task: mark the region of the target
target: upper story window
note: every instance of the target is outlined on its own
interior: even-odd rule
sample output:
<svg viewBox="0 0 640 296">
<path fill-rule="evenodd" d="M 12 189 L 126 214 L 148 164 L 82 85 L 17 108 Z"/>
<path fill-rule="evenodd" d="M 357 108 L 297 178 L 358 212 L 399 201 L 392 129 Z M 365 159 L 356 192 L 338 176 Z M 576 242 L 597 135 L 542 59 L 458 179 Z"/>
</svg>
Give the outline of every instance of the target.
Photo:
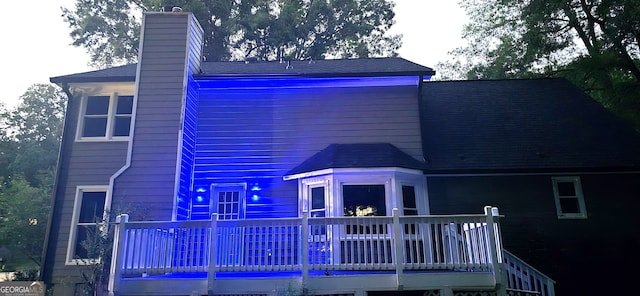
<svg viewBox="0 0 640 296">
<path fill-rule="evenodd" d="M 84 97 L 81 107 L 81 114 L 79 122 L 77 140 L 127 140 L 129 135 L 133 108 L 133 96 L 115 93 L 111 95 L 93 95 Z"/>
<path fill-rule="evenodd" d="M 553 189 L 555 200 L 558 218 L 562 219 L 581 218 L 587 218 L 586 208 L 580 180 L 580 177 L 574 176 L 570 176 L 566 177 L 552 177 Z"/>
</svg>

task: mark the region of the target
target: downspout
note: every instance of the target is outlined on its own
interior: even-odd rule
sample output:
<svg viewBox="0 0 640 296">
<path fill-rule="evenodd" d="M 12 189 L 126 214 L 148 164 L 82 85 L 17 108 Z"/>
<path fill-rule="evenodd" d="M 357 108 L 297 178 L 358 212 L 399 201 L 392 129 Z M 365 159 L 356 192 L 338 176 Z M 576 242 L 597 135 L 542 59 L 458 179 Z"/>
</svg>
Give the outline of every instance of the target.
<svg viewBox="0 0 640 296">
<path fill-rule="evenodd" d="M 73 96 L 69 90 L 69 85 L 65 83 L 60 86 L 68 98 L 65 110 L 65 115 L 63 119 L 63 125 L 56 166 L 56 172 L 54 178 L 54 182 L 51 194 L 52 198 L 50 205 L 49 215 L 47 221 L 47 228 L 45 233 L 43 249 L 41 257 L 40 269 L 38 277 L 38 281 L 43 281 L 44 270 L 44 266 L 46 262 L 46 258 L 48 246 L 48 240 L 51 232 L 53 216 L 55 207 L 55 202 L 57 194 L 58 184 L 60 173 L 61 162 L 63 155 L 63 149 L 65 141 L 65 136 L 67 133 L 68 123 L 67 116 L 69 113 L 71 104 L 70 102 L 73 98 Z"/>
<path fill-rule="evenodd" d="M 131 166 L 131 162 L 134 138 L 134 131 L 136 123 L 139 88 L 140 81 L 139 80 L 141 68 L 142 51 L 144 43 L 145 18 L 142 19 L 141 31 L 138 56 L 138 61 L 136 68 L 134 91 L 134 95 L 132 107 L 132 112 L 128 143 L 126 160 L 124 165 L 109 178 L 108 192 L 107 193 L 105 204 L 108 204 L 108 210 L 111 211 L 111 204 L 113 200 L 113 195 L 115 179 L 121 175 Z"/>
</svg>

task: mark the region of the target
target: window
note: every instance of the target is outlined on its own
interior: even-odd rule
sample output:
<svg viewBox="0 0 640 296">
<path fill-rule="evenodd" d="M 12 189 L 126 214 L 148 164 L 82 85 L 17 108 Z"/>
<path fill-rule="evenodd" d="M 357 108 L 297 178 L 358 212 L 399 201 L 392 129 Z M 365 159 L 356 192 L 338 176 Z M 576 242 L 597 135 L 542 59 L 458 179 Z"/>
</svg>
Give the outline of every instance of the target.
<svg viewBox="0 0 640 296">
<path fill-rule="evenodd" d="M 101 222 L 104 218 L 107 204 L 106 200 L 107 194 L 107 186 L 84 186 L 77 189 L 72 219 L 72 223 L 68 248 L 67 259 L 67 264 L 88 264 L 97 259 L 96 254 L 86 248 L 86 243 L 89 243 L 99 235 L 102 235 L 102 229 L 99 228 Z"/>
<path fill-rule="evenodd" d="M 413 186 L 403 185 L 402 188 L 403 211 L 403 214 L 408 216 L 409 215 L 417 215 L 418 213 L 416 201 L 416 196 L 415 187 Z"/>
<path fill-rule="evenodd" d="M 310 217 L 326 217 L 325 204 L 325 187 L 312 187 L 311 189 L 310 208 L 309 213 L 310 211 Z"/>
<path fill-rule="evenodd" d="M 386 216 L 385 185 L 343 185 L 342 187 L 344 214 L 344 216 Z"/>
<path fill-rule="evenodd" d="M 342 191 L 344 216 L 386 216 L 386 210 L 385 185 L 379 184 L 373 185 L 342 185 Z M 386 228 L 384 224 L 377 224 L 371 225 L 368 224 L 364 225 L 346 225 L 346 234 L 380 234 L 387 233 Z"/>
<path fill-rule="evenodd" d="M 246 188 L 246 184 L 212 184 L 212 195 L 213 209 L 218 215 L 218 220 L 235 220 L 244 218 L 244 203 Z"/>
<path fill-rule="evenodd" d="M 317 175 L 313 172 L 299 176 L 299 213 L 300 217 L 306 211 L 310 217 L 317 217 L 323 215 L 327 217 L 356 216 L 391 216 L 393 208 L 398 208 L 401 215 L 421 215 L 429 213 L 425 179 L 421 171 L 396 168 L 346 168 L 348 169 L 318 171 Z"/>
<path fill-rule="evenodd" d="M 587 218 L 586 208 L 581 185 L 579 177 L 572 176 L 570 177 L 552 177 L 553 188 L 558 218 L 562 219 L 581 218 Z"/>
<path fill-rule="evenodd" d="M 79 140 L 97 139 L 100 140 L 123 139 L 129 136 L 133 106 L 133 96 L 120 96 L 116 94 L 110 96 L 106 95 L 84 97 L 81 116 L 79 121 L 78 136 Z"/>
</svg>

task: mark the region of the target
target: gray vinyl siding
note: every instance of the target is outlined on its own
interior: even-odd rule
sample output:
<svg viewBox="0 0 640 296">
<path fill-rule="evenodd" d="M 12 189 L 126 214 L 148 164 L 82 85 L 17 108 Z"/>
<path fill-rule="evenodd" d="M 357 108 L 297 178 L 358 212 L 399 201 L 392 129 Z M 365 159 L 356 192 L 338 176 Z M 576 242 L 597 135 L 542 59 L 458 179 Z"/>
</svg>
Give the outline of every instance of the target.
<svg viewBox="0 0 640 296">
<path fill-rule="evenodd" d="M 262 188 L 259 201 L 253 201 L 247 196 L 246 218 L 297 216 L 297 181 L 283 181 L 282 177 L 289 170 L 332 143 L 373 143 L 390 142 L 417 159 L 422 159 L 417 100 L 417 90 L 415 86 L 402 87 L 383 87 L 318 89 L 314 88 L 278 90 L 247 90 L 207 91 L 200 94 L 199 111 L 194 178 L 195 185 L 205 188 L 212 183 L 230 183 L 245 182 L 250 185 L 257 184 Z"/>
<path fill-rule="evenodd" d="M 81 99 L 79 96 L 69 100 L 64 129 L 61 158 L 59 159 L 57 185 L 54 200 L 54 206 L 48 239 L 47 252 L 44 263 L 43 274 L 46 283 L 59 283 L 64 280 L 76 279 L 81 275 L 77 266 L 66 266 L 65 264 L 77 186 L 100 185 L 108 186 L 110 177 L 118 171 L 125 164 L 128 141 L 120 141 L 79 142 L 75 141 Z"/>
<path fill-rule="evenodd" d="M 191 77 L 189 80 L 185 101 L 185 105 L 182 135 L 182 149 L 179 176 L 178 195 L 179 199 L 176 204 L 175 215 L 177 220 L 187 220 L 193 217 L 192 210 L 190 206 L 192 186 L 193 178 L 192 179 L 194 161 L 197 121 L 197 112 L 198 96 L 197 87 Z M 209 212 L 201 213 L 209 217 Z"/>
<path fill-rule="evenodd" d="M 199 64 L 196 60 L 197 52 L 190 52 L 190 48 L 201 39 L 197 35 L 195 41 L 189 41 L 188 33 L 196 24 L 189 13 L 173 13 L 155 14 L 145 14 L 144 31 L 139 70 L 137 97 L 137 105 L 130 165 L 115 181 L 113 199 L 122 202 L 124 208 L 139 209 L 131 213 L 131 220 L 169 220 L 173 218 L 174 202 L 179 186 L 185 185 L 176 183 L 188 181 L 185 177 L 176 180 L 176 172 L 184 173 L 184 168 L 180 168 L 178 155 L 181 144 L 181 132 L 184 113 L 183 105 L 187 78 L 187 63 L 199 70 Z M 188 73 L 193 73 L 195 69 L 189 69 Z"/>
</svg>

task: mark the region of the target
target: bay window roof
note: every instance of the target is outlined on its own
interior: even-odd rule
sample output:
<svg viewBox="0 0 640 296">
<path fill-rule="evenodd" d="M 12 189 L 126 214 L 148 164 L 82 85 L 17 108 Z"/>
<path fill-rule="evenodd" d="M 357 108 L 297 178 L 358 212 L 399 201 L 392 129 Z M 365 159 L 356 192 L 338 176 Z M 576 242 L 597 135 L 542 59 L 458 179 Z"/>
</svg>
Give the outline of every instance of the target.
<svg viewBox="0 0 640 296">
<path fill-rule="evenodd" d="M 427 166 L 422 162 L 417 160 L 390 143 L 359 143 L 355 144 L 331 144 L 306 160 L 286 173 L 285 179 L 290 179 L 294 175 L 327 169 L 354 168 L 385 168 L 389 167 L 402 168 L 417 170 L 423 170 Z"/>
</svg>

